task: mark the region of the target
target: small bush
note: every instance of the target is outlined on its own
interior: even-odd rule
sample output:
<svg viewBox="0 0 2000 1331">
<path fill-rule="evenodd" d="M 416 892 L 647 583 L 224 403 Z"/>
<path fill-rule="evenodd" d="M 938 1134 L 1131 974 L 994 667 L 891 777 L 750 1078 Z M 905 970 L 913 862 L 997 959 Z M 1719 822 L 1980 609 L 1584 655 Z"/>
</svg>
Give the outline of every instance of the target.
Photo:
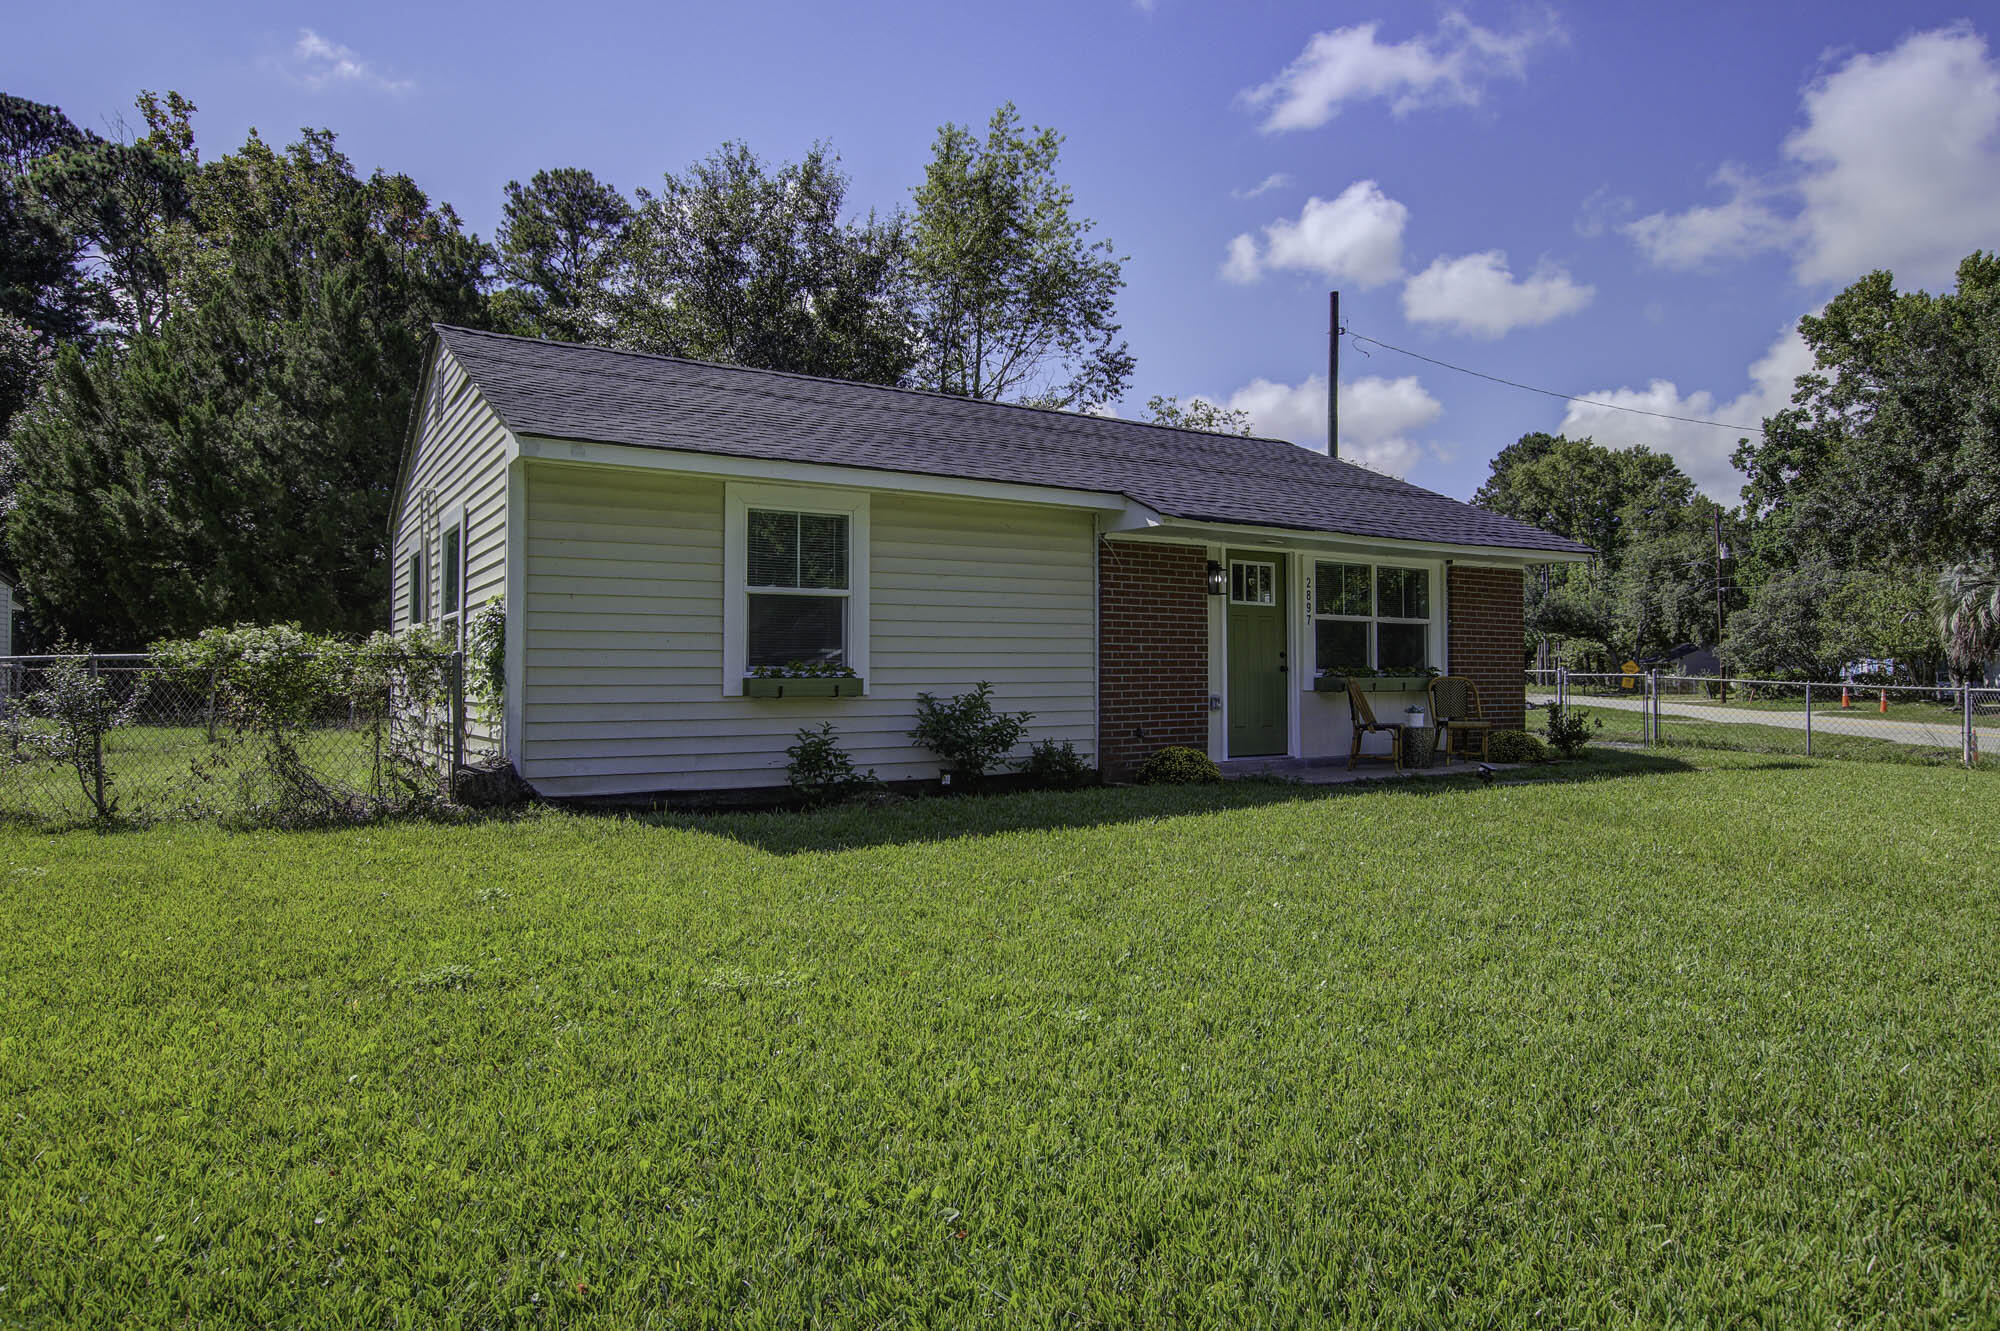
<svg viewBox="0 0 2000 1331">
<path fill-rule="evenodd" d="M 1171 746 L 1157 751 L 1148 756 L 1141 765 L 1137 777 L 1138 783 L 1167 785 L 1220 783 L 1221 775 L 1216 763 L 1202 752 L 1187 746 Z"/>
<path fill-rule="evenodd" d="M 857 770 L 851 757 L 840 747 L 832 722 L 826 722 L 817 730 L 804 726 L 796 732 L 795 743 L 786 750 L 789 760 L 787 775 L 789 784 L 810 804 L 820 804 L 848 798 L 878 786 L 880 782 L 872 770 L 864 774 Z"/>
<path fill-rule="evenodd" d="M 971 692 L 940 702 L 930 693 L 918 693 L 918 720 L 910 738 L 943 758 L 955 774 L 974 781 L 1001 763 L 1022 738 L 1033 714 L 1025 712 L 1011 714 L 994 711 L 991 700 L 992 684 L 983 681 Z"/>
<path fill-rule="evenodd" d="M 1542 763 L 1550 760 L 1549 748 L 1538 738 L 1522 730 L 1498 730 L 1489 735 L 1488 754 L 1491 761 L 1502 763 Z"/>
<path fill-rule="evenodd" d="M 1045 739 L 1032 746 L 1029 757 L 1021 764 L 1021 772 L 1036 785 L 1060 789 L 1075 789 L 1091 783 L 1096 774 L 1085 758 L 1077 753 L 1072 742 L 1064 741 L 1059 744 L 1054 739 Z"/>
<path fill-rule="evenodd" d="M 1546 728 L 1548 744 L 1564 758 L 1574 758 L 1584 750 L 1590 738 L 1591 726 L 1588 714 L 1570 706 L 1552 704 L 1548 709 Z M 1595 723 L 1599 729 L 1602 725 L 1601 719 Z"/>
</svg>

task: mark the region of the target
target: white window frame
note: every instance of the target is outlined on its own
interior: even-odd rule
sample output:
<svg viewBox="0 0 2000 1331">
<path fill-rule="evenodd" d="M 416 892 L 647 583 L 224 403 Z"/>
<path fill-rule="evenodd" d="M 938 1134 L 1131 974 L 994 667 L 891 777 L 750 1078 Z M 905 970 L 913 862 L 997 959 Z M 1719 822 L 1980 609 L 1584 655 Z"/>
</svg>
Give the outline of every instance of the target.
<svg viewBox="0 0 2000 1331">
<path fill-rule="evenodd" d="M 1379 671 L 1379 626 L 1384 623 L 1424 625 L 1425 631 L 1425 666 L 1414 668 L 1420 673 L 1425 667 L 1436 668 L 1441 660 L 1441 594 L 1443 586 L 1442 564 L 1421 560 L 1375 559 L 1334 555 L 1312 555 L 1308 561 L 1306 606 L 1315 677 L 1331 666 L 1353 664 L 1349 662 L 1321 662 L 1318 658 L 1318 621 L 1365 623 L 1367 628 L 1366 666 Z M 1364 616 L 1318 612 L 1317 583 L 1320 564 L 1367 568 L 1370 613 Z M 1427 596 L 1431 614 L 1423 619 L 1380 614 L 1379 573 L 1383 568 L 1422 571 L 1428 579 Z"/>
<path fill-rule="evenodd" d="M 1258 607 L 1277 607 L 1277 561 L 1257 559 L 1230 559 L 1227 573 L 1228 583 L 1228 598 L 1231 604 Z M 1256 599 L 1239 598 L 1236 594 L 1236 573 L 1239 568 L 1263 570 L 1262 586 L 1255 590 L 1269 592 L 1267 596 Z"/>
<path fill-rule="evenodd" d="M 828 488 L 731 482 L 725 489 L 724 541 L 722 694 L 726 697 L 743 696 L 747 668 L 748 587 L 747 582 L 748 513 L 753 509 L 836 515 L 848 518 L 848 587 L 844 593 L 829 589 L 784 589 L 787 594 L 841 596 L 847 603 L 844 661 L 861 678 L 864 697 L 869 691 L 870 498 L 867 492 Z"/>
<path fill-rule="evenodd" d="M 463 509 L 453 509 L 440 526 L 437 543 L 438 555 L 437 595 L 434 610 L 434 621 L 441 632 L 449 633 L 455 645 L 462 645 L 468 600 L 467 575 L 469 567 L 469 521 Z M 453 532 L 457 534 L 456 604 L 449 606 L 444 604 L 447 585 L 446 566 L 449 537 Z"/>
</svg>

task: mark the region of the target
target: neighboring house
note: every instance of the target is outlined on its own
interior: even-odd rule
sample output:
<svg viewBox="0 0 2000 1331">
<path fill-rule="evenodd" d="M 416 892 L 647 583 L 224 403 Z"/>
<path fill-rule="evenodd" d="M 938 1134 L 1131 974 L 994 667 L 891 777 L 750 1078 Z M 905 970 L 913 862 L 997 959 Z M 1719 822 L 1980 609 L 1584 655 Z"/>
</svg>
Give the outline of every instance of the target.
<svg viewBox="0 0 2000 1331">
<path fill-rule="evenodd" d="M 1576 543 L 1283 441 L 1216 435 L 884 387 L 438 327 L 414 411 L 392 517 L 394 622 L 458 626 L 487 599 L 505 597 L 506 716 L 487 719 L 485 735 L 539 791 L 560 797 L 779 787 L 796 731 L 830 720 L 856 763 L 888 780 L 936 779 L 940 761 L 908 739 L 919 691 L 949 697 L 991 680 L 996 707 L 1034 713 L 1028 738 L 1068 741 L 1115 779 L 1163 745 L 1189 744 L 1217 757 L 1347 755 L 1350 727 L 1346 694 L 1312 691 L 1316 666 L 1434 667 L 1474 676 L 1498 725 L 1523 724 L 1522 571 L 1528 565 L 1589 557 Z M 858 697 L 765 699 L 747 673 L 798 659 L 852 667 Z M 1420 695 L 1377 694 L 1377 711 L 1397 711 Z"/>
<path fill-rule="evenodd" d="M 1723 673 L 1720 658 L 1713 650 L 1693 643 L 1676 645 L 1663 655 L 1638 663 L 1646 669 L 1658 669 L 1667 674 L 1682 676 L 1718 676 Z"/>
</svg>

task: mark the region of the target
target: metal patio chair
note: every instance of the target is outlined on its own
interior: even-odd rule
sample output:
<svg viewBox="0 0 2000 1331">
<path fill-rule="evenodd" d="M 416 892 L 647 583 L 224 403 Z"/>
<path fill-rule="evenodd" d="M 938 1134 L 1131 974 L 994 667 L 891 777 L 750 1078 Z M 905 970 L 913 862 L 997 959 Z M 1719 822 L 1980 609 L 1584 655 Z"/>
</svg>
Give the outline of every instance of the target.
<svg viewBox="0 0 2000 1331">
<path fill-rule="evenodd" d="M 1432 723 L 1441 729 L 1440 750 L 1448 763 L 1455 754 L 1463 758 L 1470 742 L 1476 735 L 1479 760 L 1488 762 L 1488 739 L 1493 723 L 1485 718 L 1477 684 L 1469 678 L 1458 676 L 1441 676 L 1432 679 L 1428 686 Z"/>
<path fill-rule="evenodd" d="M 1359 757 L 1363 756 L 1361 748 L 1364 735 L 1378 732 L 1390 735 L 1390 751 L 1386 757 L 1400 774 L 1403 769 L 1403 725 L 1399 722 L 1382 722 L 1377 720 L 1365 693 L 1354 678 L 1349 678 L 1347 688 L 1353 734 L 1348 769 L 1354 770 Z"/>
</svg>

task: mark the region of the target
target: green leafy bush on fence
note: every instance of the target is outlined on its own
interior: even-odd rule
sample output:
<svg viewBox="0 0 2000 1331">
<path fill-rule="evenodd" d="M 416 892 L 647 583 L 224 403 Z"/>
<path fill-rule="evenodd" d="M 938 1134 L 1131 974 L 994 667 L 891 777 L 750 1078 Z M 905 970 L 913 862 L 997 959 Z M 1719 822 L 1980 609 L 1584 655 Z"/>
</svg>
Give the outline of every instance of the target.
<svg viewBox="0 0 2000 1331">
<path fill-rule="evenodd" d="M 101 822 L 124 810 L 126 817 L 213 816 L 255 825 L 295 826 L 355 821 L 443 801 L 445 770 L 452 755 L 454 657 L 448 636 L 427 627 L 350 642 L 285 624 L 211 629 L 191 638 L 162 641 L 145 657 L 94 656 L 67 643 L 59 656 L 15 668 L 5 720 L 6 809 L 60 822 L 84 814 Z M 74 771 L 83 802 L 34 770 L 46 764 Z"/>
<path fill-rule="evenodd" d="M 45 670 L 41 684 L 22 698 L 18 707 L 5 714 L 4 731 L 8 764 L 23 767 L 46 764 L 67 768 L 75 777 L 94 818 L 104 822 L 115 815 L 118 805 L 114 776 L 105 761 L 103 735 L 122 721 L 124 711 L 86 655 L 77 654 L 69 643 L 58 644 L 59 657 Z"/>
</svg>

